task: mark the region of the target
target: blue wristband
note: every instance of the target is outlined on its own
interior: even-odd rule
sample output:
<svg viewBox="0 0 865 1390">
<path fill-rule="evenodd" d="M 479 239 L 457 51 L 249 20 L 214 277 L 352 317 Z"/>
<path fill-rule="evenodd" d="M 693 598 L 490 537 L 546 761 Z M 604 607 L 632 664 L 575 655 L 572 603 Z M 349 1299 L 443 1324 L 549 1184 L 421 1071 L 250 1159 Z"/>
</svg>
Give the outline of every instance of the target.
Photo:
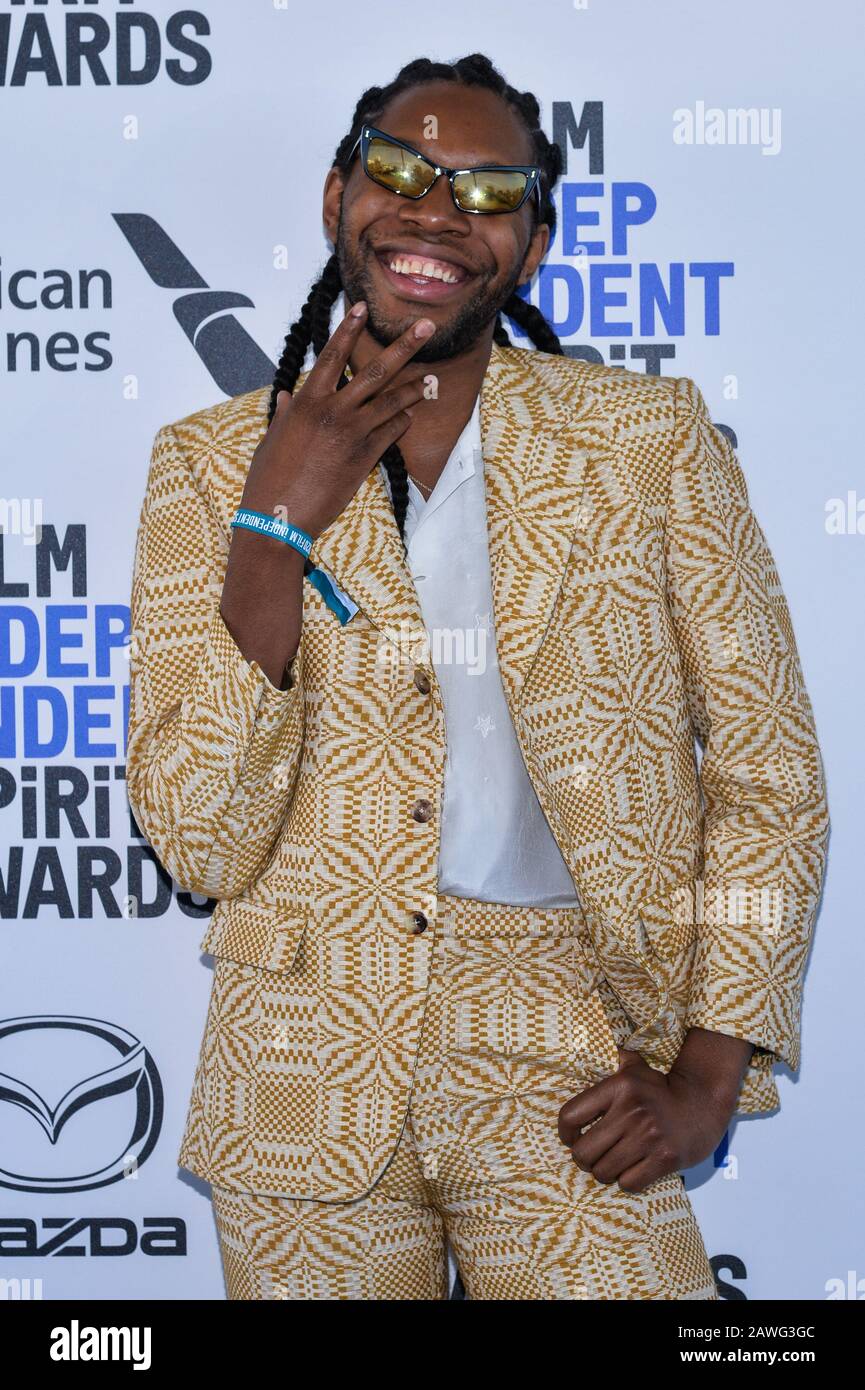
<svg viewBox="0 0 865 1390">
<path fill-rule="evenodd" d="M 230 525 L 273 536 L 284 541 L 305 556 L 304 575 L 320 594 L 326 605 L 336 616 L 341 624 L 345 625 L 358 612 L 358 607 L 327 572 L 312 565 L 309 556 L 313 541 L 309 535 L 297 527 L 280 521 L 271 514 L 255 512 L 244 508 L 238 508 Z"/>
<path fill-rule="evenodd" d="M 289 523 L 281 521 L 271 514 L 258 512 L 238 507 L 230 525 L 274 537 L 281 540 L 308 558 L 313 544 L 313 538 L 299 528 Z"/>
</svg>

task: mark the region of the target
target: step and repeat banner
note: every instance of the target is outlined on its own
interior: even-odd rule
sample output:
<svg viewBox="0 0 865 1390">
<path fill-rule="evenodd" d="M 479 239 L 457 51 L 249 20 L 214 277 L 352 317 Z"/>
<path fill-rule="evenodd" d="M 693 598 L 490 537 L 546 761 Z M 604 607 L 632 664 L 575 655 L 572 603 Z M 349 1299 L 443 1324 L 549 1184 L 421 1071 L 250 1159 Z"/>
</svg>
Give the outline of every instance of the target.
<svg viewBox="0 0 865 1390">
<path fill-rule="evenodd" d="M 865 487 L 859 426 L 862 192 L 856 151 L 862 47 L 858 4 L 736 0 L 713 6 L 676 0 L 441 1 L 421 16 L 398 3 L 197 0 L 186 10 L 167 0 L 0 0 L 0 458 L 0 1298 L 225 1298 L 208 1188 L 176 1164 L 209 993 L 212 961 L 197 951 L 213 904 L 174 884 L 137 831 L 125 795 L 129 606 L 134 545 L 153 437 L 163 424 L 270 381 L 285 333 L 330 252 L 321 227 L 322 183 L 362 90 L 387 83 L 410 58 L 486 52 L 514 86 L 537 93 L 545 130 L 563 149 L 556 238 L 530 291 L 571 353 L 632 371 L 693 377 L 736 448 L 789 600 L 826 760 L 833 828 L 829 871 L 805 983 L 802 1064 L 798 1077 L 779 1068 L 780 1111 L 735 1123 L 714 1156 L 687 1175 L 723 1299 L 863 1299 L 865 1295 L 860 1064 L 863 936 L 857 834 L 863 778 L 860 728 Z"/>
</svg>

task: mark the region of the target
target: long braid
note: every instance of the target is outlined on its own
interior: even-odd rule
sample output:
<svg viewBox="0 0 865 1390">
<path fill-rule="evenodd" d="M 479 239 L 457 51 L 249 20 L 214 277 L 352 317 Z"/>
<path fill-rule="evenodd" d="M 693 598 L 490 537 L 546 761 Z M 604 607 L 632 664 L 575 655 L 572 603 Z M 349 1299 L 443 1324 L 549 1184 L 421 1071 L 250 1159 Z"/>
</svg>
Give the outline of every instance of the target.
<svg viewBox="0 0 865 1390">
<path fill-rule="evenodd" d="M 392 99 L 407 89 L 435 81 L 447 81 L 469 86 L 481 86 L 496 93 L 519 114 L 533 142 L 535 162 L 540 166 L 538 224 L 545 224 L 554 232 L 557 212 L 551 194 L 561 171 L 562 161 L 559 146 L 549 141 L 539 124 L 540 108 L 532 92 L 521 92 L 510 86 L 488 57 L 475 53 L 449 64 L 422 58 L 406 64 L 388 86 L 367 88 L 357 103 L 350 129 L 337 148 L 333 163 L 346 177 L 350 169 L 349 155 L 364 123 L 373 123 Z M 329 340 L 331 310 L 342 288 L 337 255 L 333 253 L 312 288 L 297 320 L 288 332 L 272 385 L 267 414 L 268 425 L 275 414 L 277 393 L 283 389 L 292 394 L 311 345 L 316 358 Z M 561 355 L 563 348 L 549 323 L 537 308 L 513 293 L 497 316 L 492 337 L 499 347 L 512 347 L 502 316 L 510 317 L 528 336 L 538 350 Z M 409 494 L 407 470 L 398 444 L 393 443 L 380 459 L 388 477 L 396 522 L 403 541 Z M 347 384 L 348 377 L 343 373 L 338 386 Z M 313 568 L 307 560 L 305 572 Z"/>
<path fill-rule="evenodd" d="M 528 334 L 535 347 L 547 353 L 562 355 L 563 349 L 559 339 L 547 320 L 538 308 L 514 293 L 508 299 L 501 312 L 509 317 Z"/>
<path fill-rule="evenodd" d="M 316 358 L 323 349 L 330 337 L 330 323 L 331 309 L 342 289 L 342 285 L 337 256 L 332 254 L 319 281 L 320 293 L 312 308 L 311 319 L 311 341 Z"/>
<path fill-rule="evenodd" d="M 493 339 L 498 346 L 507 348 L 512 346 L 509 336 L 503 324 L 501 313 L 497 315 L 494 328 Z"/>
</svg>

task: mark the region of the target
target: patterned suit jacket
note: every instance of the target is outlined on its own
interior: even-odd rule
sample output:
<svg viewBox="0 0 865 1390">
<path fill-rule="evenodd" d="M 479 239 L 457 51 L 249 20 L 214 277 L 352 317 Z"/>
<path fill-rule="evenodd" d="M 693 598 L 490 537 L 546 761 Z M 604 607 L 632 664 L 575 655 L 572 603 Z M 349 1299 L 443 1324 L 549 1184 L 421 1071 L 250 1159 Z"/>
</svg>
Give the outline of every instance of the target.
<svg viewBox="0 0 865 1390">
<path fill-rule="evenodd" d="M 495 632 L 503 687 L 530 777 L 573 878 L 605 976 L 603 1004 L 616 1040 L 668 1071 L 690 1026 L 748 1038 L 757 1046 L 737 1102 L 738 1113 L 769 1112 L 779 1104 L 773 1064 L 799 1065 L 802 979 L 824 871 L 829 821 L 820 749 L 785 598 L 735 454 L 691 379 L 651 377 L 534 351 L 494 347 L 480 394 Z M 312 554 L 361 608 L 345 627 L 305 583 L 302 641 L 285 692 L 243 657 L 218 611 L 233 514 L 266 420 L 267 387 L 190 415 L 156 434 L 138 534 L 133 580 L 128 792 L 137 823 L 179 885 L 218 899 L 201 945 L 217 963 L 179 1161 L 201 1177 L 236 1190 L 344 1201 L 366 1192 L 389 1161 L 405 1118 L 427 990 L 446 744 L 442 699 L 423 636 L 422 615 L 380 469 L 373 469 L 345 510 L 316 540 Z M 433 802 L 434 817 L 419 823 L 411 814 L 418 797 Z M 417 911 L 429 917 L 430 931 L 412 932 Z"/>
</svg>

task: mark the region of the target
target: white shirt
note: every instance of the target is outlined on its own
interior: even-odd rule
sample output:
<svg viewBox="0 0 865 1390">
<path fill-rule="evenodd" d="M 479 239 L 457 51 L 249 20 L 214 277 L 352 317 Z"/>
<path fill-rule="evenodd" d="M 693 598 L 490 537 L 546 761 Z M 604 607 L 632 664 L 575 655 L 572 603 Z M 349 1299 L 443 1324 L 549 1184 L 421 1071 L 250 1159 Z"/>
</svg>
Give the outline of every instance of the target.
<svg viewBox="0 0 865 1390">
<path fill-rule="evenodd" d="M 501 683 L 495 645 L 480 420 L 480 397 L 428 500 L 409 478 L 409 500 L 405 526 L 408 562 L 418 594 L 433 665 L 443 698 L 447 742 L 438 869 L 438 892 L 488 901 L 541 907 L 572 906 L 578 902 L 574 884 L 527 773 Z M 389 479 L 380 463 L 389 495 Z"/>
</svg>

